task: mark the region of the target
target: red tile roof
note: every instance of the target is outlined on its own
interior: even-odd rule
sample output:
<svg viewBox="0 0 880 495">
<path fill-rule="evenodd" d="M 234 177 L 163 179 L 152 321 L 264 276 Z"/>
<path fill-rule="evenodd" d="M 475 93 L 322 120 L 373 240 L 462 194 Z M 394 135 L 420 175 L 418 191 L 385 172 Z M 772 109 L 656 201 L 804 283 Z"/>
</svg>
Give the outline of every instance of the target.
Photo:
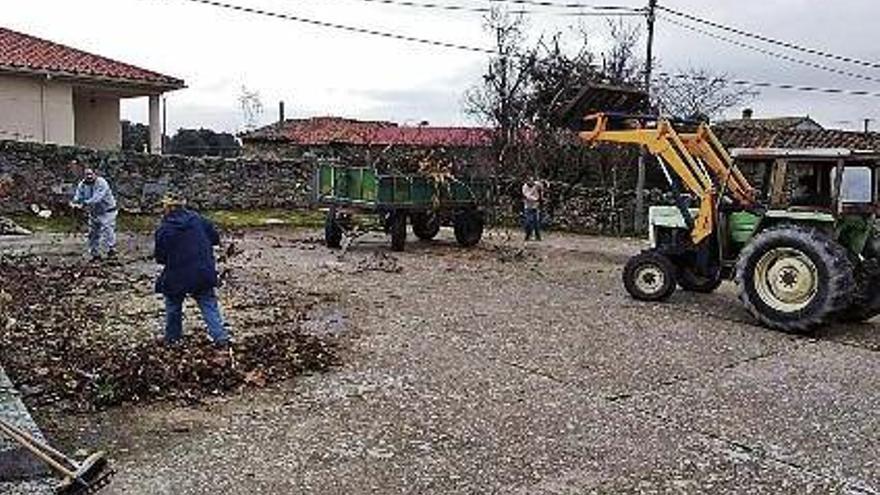
<svg viewBox="0 0 880 495">
<path fill-rule="evenodd" d="M 480 147 L 492 145 L 493 131 L 487 128 L 467 127 L 400 126 L 392 122 L 382 121 L 365 121 L 335 117 L 315 117 L 307 119 L 290 119 L 283 122 L 270 125 L 242 135 L 243 141 L 275 141 L 307 146 L 311 145 L 344 144 L 380 146 L 394 145 L 428 147 L 438 146 L 461 147 Z"/>
<path fill-rule="evenodd" d="M 246 142 L 275 142 L 306 146 L 340 144 L 386 146 L 391 145 L 432 147 L 437 146 L 462 147 L 483 147 L 492 145 L 493 131 L 488 128 L 463 127 L 402 126 L 386 121 L 365 121 L 335 117 L 316 117 L 307 119 L 293 119 L 267 126 L 240 136 Z M 775 130 L 764 128 L 732 127 L 717 126 L 713 130 L 727 148 L 841 148 L 880 151 L 880 133 L 867 133 L 827 129 L 823 130 Z"/>
<path fill-rule="evenodd" d="M 757 128 L 733 128 L 717 127 L 713 130 L 724 145 L 729 148 L 782 148 L 793 149 L 816 148 L 844 148 L 854 150 L 880 151 L 880 133 L 873 132 L 869 133 L 829 129 L 817 130 L 785 130 L 775 131 Z"/>
<path fill-rule="evenodd" d="M 109 81 L 123 85 L 156 86 L 163 90 L 184 88 L 184 82 L 178 79 L 46 40 L 0 27 L 0 70 L 10 72 L 38 72 L 62 76 Z"/>
</svg>

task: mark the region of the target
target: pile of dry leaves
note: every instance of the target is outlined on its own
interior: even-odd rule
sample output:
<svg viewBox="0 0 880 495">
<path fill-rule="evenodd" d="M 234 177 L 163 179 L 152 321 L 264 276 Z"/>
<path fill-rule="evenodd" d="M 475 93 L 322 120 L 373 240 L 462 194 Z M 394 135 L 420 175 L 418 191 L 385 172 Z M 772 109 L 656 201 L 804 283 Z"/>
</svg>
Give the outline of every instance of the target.
<svg viewBox="0 0 880 495">
<path fill-rule="evenodd" d="M 179 346 L 167 347 L 155 342 L 124 343 L 94 330 L 107 321 L 108 316 L 94 296 L 105 284 L 107 290 L 120 283 L 117 268 L 73 262 L 64 262 L 33 257 L 0 257 L 0 362 L 32 405 L 50 404 L 70 410 L 93 410 L 122 403 L 168 399 L 195 400 L 248 386 L 261 386 L 306 372 L 323 370 L 337 363 L 334 344 L 301 331 L 297 321 L 271 331 L 249 335 L 234 343 L 230 354 L 219 353 L 203 338 L 187 338 Z"/>
</svg>

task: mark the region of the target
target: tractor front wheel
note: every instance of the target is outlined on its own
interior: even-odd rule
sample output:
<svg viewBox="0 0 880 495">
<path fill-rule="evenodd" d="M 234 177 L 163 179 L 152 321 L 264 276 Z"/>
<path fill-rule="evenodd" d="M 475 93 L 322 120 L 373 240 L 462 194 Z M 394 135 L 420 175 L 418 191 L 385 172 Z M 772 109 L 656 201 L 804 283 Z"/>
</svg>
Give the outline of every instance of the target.
<svg viewBox="0 0 880 495">
<path fill-rule="evenodd" d="M 645 251 L 629 259 L 623 270 L 623 280 L 625 288 L 633 298 L 643 301 L 659 301 L 667 299 L 673 294 L 676 288 L 676 269 L 668 257 L 653 251 Z"/>
<path fill-rule="evenodd" d="M 741 252 L 736 271 L 736 281 L 739 287 L 739 298 L 746 308 L 755 318 L 768 327 L 788 332 L 799 333 L 806 332 L 828 321 L 848 305 L 855 286 L 853 267 L 844 248 L 822 231 L 806 227 L 790 225 L 772 228 L 757 235 Z"/>
</svg>

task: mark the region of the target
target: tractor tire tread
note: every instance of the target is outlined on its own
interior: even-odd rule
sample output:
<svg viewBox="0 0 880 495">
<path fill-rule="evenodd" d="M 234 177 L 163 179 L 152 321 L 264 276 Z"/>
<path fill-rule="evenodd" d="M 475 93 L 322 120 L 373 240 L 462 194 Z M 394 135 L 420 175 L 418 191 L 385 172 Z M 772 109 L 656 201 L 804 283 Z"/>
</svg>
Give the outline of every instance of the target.
<svg viewBox="0 0 880 495">
<path fill-rule="evenodd" d="M 768 327 L 790 333 L 806 333 L 827 322 L 849 305 L 856 285 L 852 263 L 845 248 L 819 229 L 798 225 L 784 224 L 766 230 L 756 235 L 741 252 L 736 267 L 736 283 L 739 288 L 739 299 L 744 306 L 755 318 Z M 827 273 L 825 297 L 810 303 L 813 307 L 808 311 L 800 311 L 797 318 L 778 317 L 760 307 L 764 304 L 757 295 L 748 290 L 748 285 L 752 283 L 754 276 L 754 265 L 766 251 L 775 247 L 795 244 L 796 247 L 808 246 L 824 266 Z"/>
</svg>

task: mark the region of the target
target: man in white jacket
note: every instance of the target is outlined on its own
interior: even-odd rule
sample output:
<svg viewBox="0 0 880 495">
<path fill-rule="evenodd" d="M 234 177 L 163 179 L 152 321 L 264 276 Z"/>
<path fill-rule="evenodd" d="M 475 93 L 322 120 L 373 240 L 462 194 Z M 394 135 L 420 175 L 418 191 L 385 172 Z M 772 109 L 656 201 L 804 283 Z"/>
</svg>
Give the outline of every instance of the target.
<svg viewBox="0 0 880 495">
<path fill-rule="evenodd" d="M 543 200 L 545 188 L 545 182 L 533 177 L 523 184 L 522 188 L 524 215 L 525 238 L 528 242 L 534 234 L 534 239 L 540 242 L 541 238 L 540 225 L 541 227 L 540 208 Z"/>
<path fill-rule="evenodd" d="M 99 176 L 92 168 L 85 168 L 83 178 L 76 189 L 71 205 L 75 207 L 86 208 L 89 213 L 89 219 L 88 248 L 93 260 L 100 260 L 102 243 L 108 258 L 116 258 L 116 231 L 117 205 L 113 193 L 107 180 Z"/>
</svg>

